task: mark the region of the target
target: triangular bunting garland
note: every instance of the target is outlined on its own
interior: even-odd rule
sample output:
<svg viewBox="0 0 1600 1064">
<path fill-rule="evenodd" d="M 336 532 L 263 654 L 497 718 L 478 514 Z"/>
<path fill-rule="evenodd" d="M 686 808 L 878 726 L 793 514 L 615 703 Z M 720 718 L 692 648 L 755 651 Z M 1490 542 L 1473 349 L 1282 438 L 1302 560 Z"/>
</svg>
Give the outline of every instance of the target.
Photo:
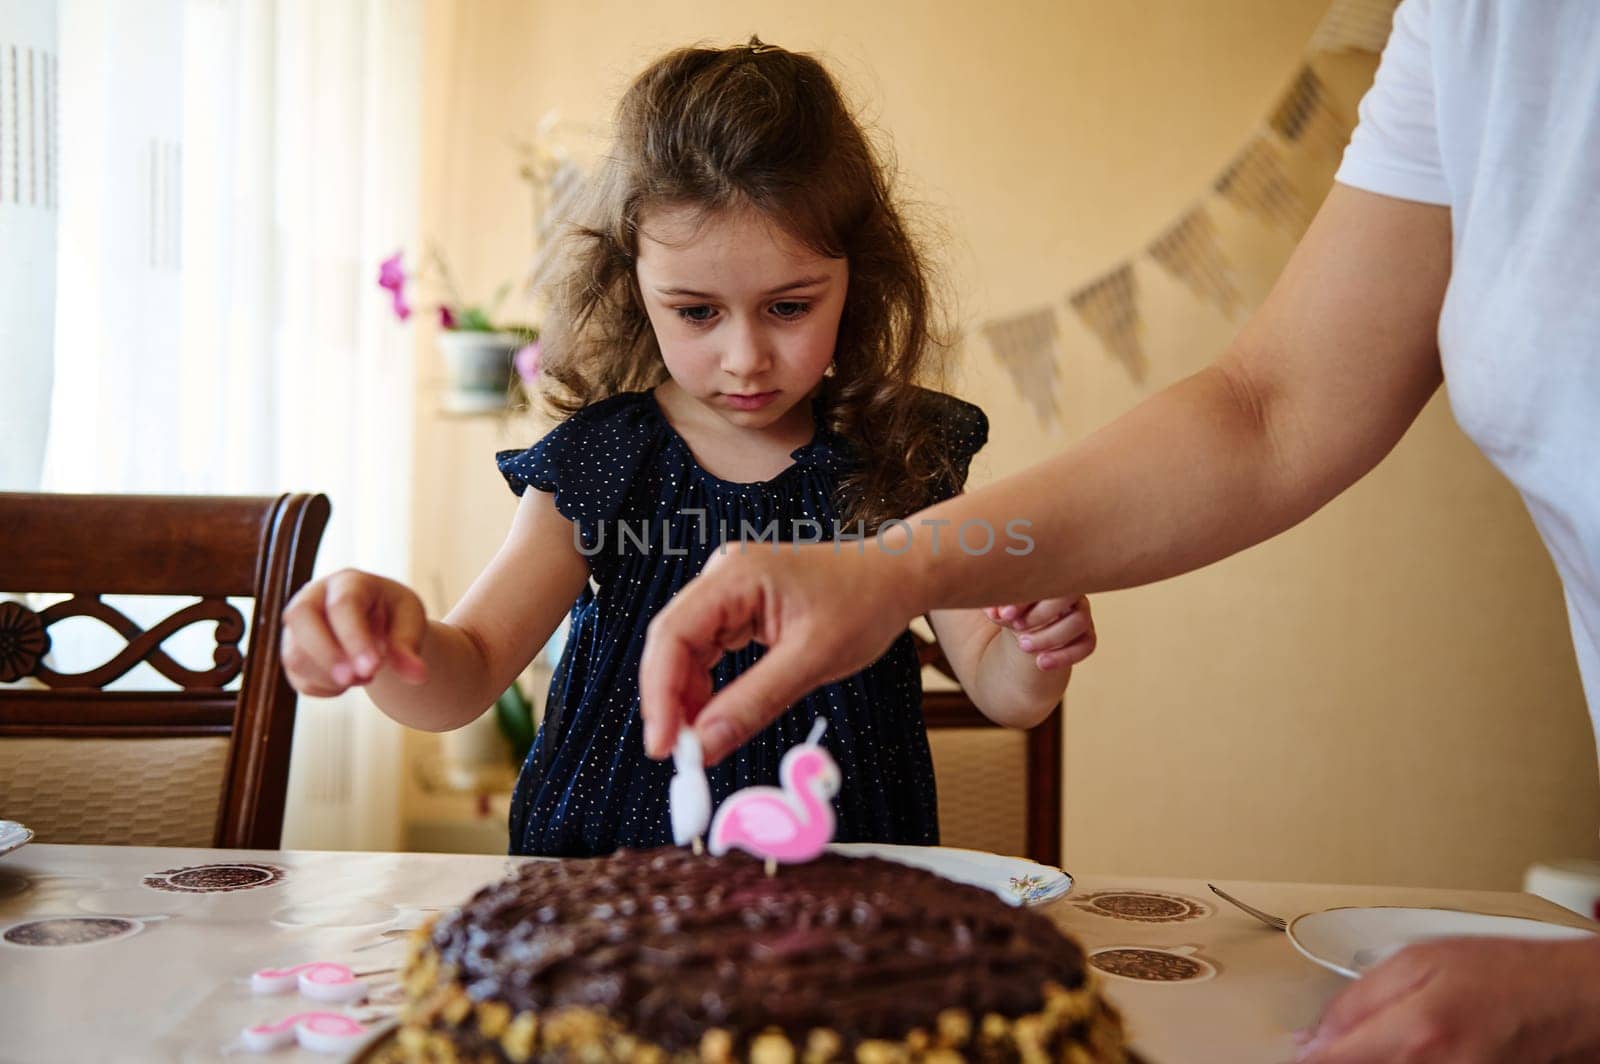
<svg viewBox="0 0 1600 1064">
<path fill-rule="evenodd" d="M 1231 318 L 1240 305 L 1241 297 L 1225 252 L 1219 241 L 1215 224 L 1203 206 L 1197 206 L 1156 239 L 1147 249 L 1152 258 L 1198 297 L 1216 306 L 1225 315 Z"/>
<path fill-rule="evenodd" d="M 1239 208 L 1260 218 L 1269 225 L 1285 230 L 1298 237 L 1308 227 L 1313 212 L 1295 188 L 1277 151 L 1265 136 L 1256 138 L 1234 161 L 1216 182 L 1216 191 Z"/>
<path fill-rule="evenodd" d="M 1324 84 L 1309 66 L 1302 68 L 1291 87 L 1269 120 L 1270 127 L 1289 143 L 1304 145 L 1311 151 L 1331 161 L 1337 161 L 1341 156 L 1352 130 L 1331 105 Z"/>
<path fill-rule="evenodd" d="M 1334 0 L 1333 4 L 1314 32 L 1308 46 L 1310 52 L 1337 52 L 1354 50 L 1377 54 L 1382 52 L 1391 31 L 1393 16 L 1398 0 Z"/>
<path fill-rule="evenodd" d="M 1059 334 L 1054 310 L 1046 307 L 1009 317 L 992 320 L 982 325 L 982 333 L 997 360 L 1010 376 L 1019 395 L 1033 410 L 1042 425 L 1053 426 L 1059 419 L 1056 396 L 1059 379 Z"/>
<path fill-rule="evenodd" d="M 1126 368 L 1133 380 L 1143 381 L 1146 370 L 1146 361 L 1141 340 L 1141 326 L 1137 286 L 1132 263 L 1127 263 L 1068 295 L 1067 303 L 1097 336 L 1107 351 Z"/>
</svg>

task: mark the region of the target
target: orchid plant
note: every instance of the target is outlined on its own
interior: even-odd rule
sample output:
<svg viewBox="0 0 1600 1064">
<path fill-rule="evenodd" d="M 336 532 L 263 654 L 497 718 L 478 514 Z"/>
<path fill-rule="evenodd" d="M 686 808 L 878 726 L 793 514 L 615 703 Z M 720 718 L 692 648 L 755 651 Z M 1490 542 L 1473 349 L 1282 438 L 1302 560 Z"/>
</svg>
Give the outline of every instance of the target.
<svg viewBox="0 0 1600 1064">
<path fill-rule="evenodd" d="M 513 360 L 518 375 L 527 386 L 532 386 L 539 374 L 539 331 L 536 326 L 520 323 L 496 322 L 496 315 L 511 289 L 511 282 L 501 284 L 488 304 L 468 303 L 461 298 L 442 256 L 435 250 L 430 250 L 427 260 L 432 272 L 416 271 L 408 273 L 403 262 L 404 251 L 397 251 L 380 263 L 377 284 L 389 294 L 393 312 L 399 321 L 408 321 L 414 312 L 407 291 L 408 285 L 441 287 L 445 296 L 434 304 L 439 328 L 449 331 L 504 333 L 517 338 L 520 343 Z"/>
</svg>

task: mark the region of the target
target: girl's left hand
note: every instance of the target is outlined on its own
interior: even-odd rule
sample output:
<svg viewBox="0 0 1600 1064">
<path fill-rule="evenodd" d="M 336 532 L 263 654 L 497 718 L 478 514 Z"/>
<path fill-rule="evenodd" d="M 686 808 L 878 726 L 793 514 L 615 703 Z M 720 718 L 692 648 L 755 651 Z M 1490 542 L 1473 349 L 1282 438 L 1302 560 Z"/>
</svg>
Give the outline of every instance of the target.
<svg viewBox="0 0 1600 1064">
<path fill-rule="evenodd" d="M 1022 651 L 1033 656 L 1038 668 L 1045 671 L 1067 668 L 1087 658 L 1096 647 L 1096 636 L 1088 599 L 1081 596 L 1075 598 L 1055 598 L 1029 603 L 984 608 L 984 613 L 994 623 L 1008 629 Z"/>
</svg>

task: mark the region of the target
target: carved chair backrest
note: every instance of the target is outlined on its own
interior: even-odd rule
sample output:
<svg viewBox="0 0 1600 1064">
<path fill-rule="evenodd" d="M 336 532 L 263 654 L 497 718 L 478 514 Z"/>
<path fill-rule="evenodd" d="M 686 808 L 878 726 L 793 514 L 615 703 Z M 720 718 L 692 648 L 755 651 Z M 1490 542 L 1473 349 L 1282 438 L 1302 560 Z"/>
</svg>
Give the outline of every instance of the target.
<svg viewBox="0 0 1600 1064">
<path fill-rule="evenodd" d="M 211 826 L 207 845 L 275 849 L 280 840 L 296 702 L 279 662 L 282 609 L 308 577 L 331 509 L 325 495 L 298 494 L 268 497 L 139 496 L 0 493 L 0 599 L 0 666 L 0 817 L 28 820 L 41 841 L 161 841 L 175 834 L 191 845 L 195 823 Z M 108 662 L 80 671 L 60 671 L 50 651 L 53 626 L 77 616 L 98 619 L 127 642 Z M 174 634 L 203 622 L 216 622 L 210 668 L 188 668 L 163 648 Z M 183 597 L 171 615 L 146 629 L 102 596 Z M 174 689 L 129 691 L 112 685 L 143 662 Z M 231 599 L 250 598 L 250 622 Z"/>
</svg>

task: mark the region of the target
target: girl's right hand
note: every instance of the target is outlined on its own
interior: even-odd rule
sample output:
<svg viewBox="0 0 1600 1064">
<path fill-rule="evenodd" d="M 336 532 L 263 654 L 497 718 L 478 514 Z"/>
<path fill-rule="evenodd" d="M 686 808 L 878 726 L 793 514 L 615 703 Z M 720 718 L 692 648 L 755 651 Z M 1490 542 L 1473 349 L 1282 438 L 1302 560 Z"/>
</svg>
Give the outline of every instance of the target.
<svg viewBox="0 0 1600 1064">
<path fill-rule="evenodd" d="M 427 679 L 427 669 L 420 655 L 422 638 L 427 629 L 426 613 L 420 598 L 402 583 L 349 568 L 308 584 L 294 597 L 284 611 L 282 662 L 291 684 L 302 694 L 328 698 L 369 682 L 386 667 L 406 683 L 419 684 Z"/>
</svg>

